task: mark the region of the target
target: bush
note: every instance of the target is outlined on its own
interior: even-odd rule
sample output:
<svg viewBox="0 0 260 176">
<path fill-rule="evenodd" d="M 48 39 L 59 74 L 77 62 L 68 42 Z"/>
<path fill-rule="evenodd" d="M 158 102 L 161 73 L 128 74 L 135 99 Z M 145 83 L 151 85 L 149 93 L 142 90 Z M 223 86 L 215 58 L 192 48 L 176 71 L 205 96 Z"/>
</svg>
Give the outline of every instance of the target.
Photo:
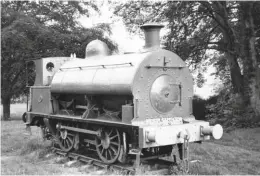
<svg viewBox="0 0 260 176">
<path fill-rule="evenodd" d="M 259 126 L 259 123 L 256 123 L 256 119 L 257 119 L 252 112 L 252 110 L 244 105 L 243 98 L 237 94 L 232 93 L 230 86 L 225 88 L 222 88 L 222 90 L 220 90 L 218 95 L 207 100 L 206 111 L 206 119 L 212 124 L 218 124 L 218 123 L 224 126 L 225 127 L 239 127 L 237 128 L 254 127 Z"/>
</svg>

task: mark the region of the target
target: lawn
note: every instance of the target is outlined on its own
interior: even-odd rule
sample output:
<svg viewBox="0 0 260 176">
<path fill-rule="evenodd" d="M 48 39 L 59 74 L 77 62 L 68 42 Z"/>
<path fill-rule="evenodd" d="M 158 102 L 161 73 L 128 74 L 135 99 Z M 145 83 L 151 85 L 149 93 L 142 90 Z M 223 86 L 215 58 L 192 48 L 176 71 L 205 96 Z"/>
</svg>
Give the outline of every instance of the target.
<svg viewBox="0 0 260 176">
<path fill-rule="evenodd" d="M 26 104 L 12 104 L 11 107 L 11 117 L 10 121 L 1 121 L 1 175 L 58 175 L 65 174 L 74 175 L 76 174 L 83 175 L 87 173 L 79 170 L 79 168 L 67 167 L 63 164 L 67 161 L 63 158 L 60 158 L 55 155 L 53 155 L 50 149 L 51 143 L 48 141 L 42 141 L 40 129 L 36 127 L 32 127 L 32 136 L 25 130 L 25 126 L 21 119 L 21 115 L 26 111 Z M 2 106 L 1 111 L 2 113 Z"/>
<path fill-rule="evenodd" d="M 109 174 L 98 171 L 94 168 L 90 169 L 80 164 L 73 167 L 66 167 L 66 159 L 57 157 L 50 152 L 50 142 L 46 141 L 42 142 L 40 130 L 36 127 L 32 127 L 32 135 L 30 135 L 26 132 L 25 127 L 20 117 L 26 106 L 20 105 L 16 105 L 11 107 L 13 108 L 17 107 L 17 111 L 14 109 L 11 110 L 12 116 L 10 121 L 1 121 L 1 175 L 43 175 L 59 175 L 63 174 L 84 175 L 87 173 L 91 175 L 96 174 Z M 190 174 L 217 175 L 232 175 L 236 174 L 243 175 L 260 175 L 260 128 L 255 128 L 251 129 L 237 129 L 228 133 L 224 133 L 222 140 L 205 142 L 201 144 L 190 144 L 190 160 L 195 162 L 190 163 Z"/>
<path fill-rule="evenodd" d="M 193 165 L 191 169 L 194 174 L 200 173 L 198 174 L 231 175 L 260 175 L 260 128 L 255 128 L 253 129 L 238 129 L 229 133 L 225 133 L 222 139 L 218 141 L 206 142 L 200 144 L 195 144 L 191 145 L 191 160 L 193 159 L 201 161 Z"/>
</svg>

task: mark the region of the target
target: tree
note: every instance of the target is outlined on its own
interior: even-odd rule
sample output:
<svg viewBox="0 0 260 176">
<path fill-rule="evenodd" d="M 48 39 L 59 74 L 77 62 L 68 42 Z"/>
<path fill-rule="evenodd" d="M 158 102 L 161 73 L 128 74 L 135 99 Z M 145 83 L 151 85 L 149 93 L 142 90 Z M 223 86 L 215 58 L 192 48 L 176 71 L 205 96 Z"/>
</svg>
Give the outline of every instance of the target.
<svg viewBox="0 0 260 176">
<path fill-rule="evenodd" d="M 62 2 L 44 1 L 39 3 L 24 1 L 4 1 L 2 4 L 2 16 L 1 27 L 2 31 L 1 40 L 2 53 L 1 78 L 1 98 L 3 105 L 3 119 L 5 120 L 10 117 L 10 99 L 25 92 L 26 88 L 25 81 L 25 62 L 34 59 L 38 59 L 43 57 L 68 56 L 72 53 L 76 53 L 77 57 L 85 57 L 85 47 L 91 40 L 98 39 L 102 40 L 107 43 L 110 49 L 112 50 L 116 49 L 115 44 L 110 40 L 104 37 L 104 32 L 103 27 L 98 27 L 89 29 L 85 29 L 75 22 L 75 16 L 79 13 L 86 13 L 87 9 L 83 10 L 79 2 L 67 2 L 67 5 Z"/>
<path fill-rule="evenodd" d="M 5 15 L 4 18 L 8 17 L 7 13 L 19 12 L 32 17 L 38 21 L 38 22 L 62 32 L 68 32 L 74 30 L 81 25 L 75 20 L 79 15 L 83 15 L 90 16 L 89 10 L 92 9 L 99 12 L 98 7 L 91 1 L 87 2 L 69 1 L 37 1 L 39 2 L 33 1 L 3 1 L 1 5 L 2 5 L 2 15 Z M 13 20 L 11 20 L 2 23 L 6 25 L 10 24 Z M 10 15 L 9 18 L 13 18 Z M 4 27 L 6 26 L 2 26 L 2 28 Z"/>
<path fill-rule="evenodd" d="M 34 52 L 34 41 L 36 37 L 29 34 L 25 32 L 20 31 L 29 31 L 33 34 L 36 34 L 36 32 L 39 32 L 39 25 L 29 18 L 22 16 L 19 20 L 15 20 L 8 26 L 2 29 L 2 33 L 1 40 L 2 51 L 1 56 L 2 54 L 1 67 L 2 72 L 1 75 L 1 98 L 3 105 L 3 117 L 5 120 L 9 118 L 10 114 L 10 101 L 13 96 L 16 96 L 22 93 L 25 86 L 25 81 L 21 81 L 25 74 L 25 63 L 24 65 L 25 58 L 30 58 L 34 55 L 33 50 Z"/>
<path fill-rule="evenodd" d="M 247 2 L 206 1 L 192 2 L 184 1 L 180 2 L 161 2 L 157 3 L 159 8 L 155 8 L 155 4 L 151 2 L 146 4 L 144 8 L 140 7 L 141 2 L 134 2 L 121 4 L 116 8 L 115 13 L 122 16 L 126 24 L 130 23 L 139 25 L 144 22 L 151 22 L 160 20 L 167 23 L 168 33 L 164 39 L 165 48 L 175 52 L 188 62 L 195 66 L 199 65 L 207 58 L 206 51 L 210 50 L 214 50 L 225 58 L 227 62 L 218 62 L 217 57 L 215 57 L 217 64 L 227 63 L 233 90 L 232 92 L 239 95 L 243 100 L 243 105 L 246 109 L 250 108 L 256 115 L 260 116 L 260 71 L 258 66 L 260 62 L 259 58 L 259 44 L 260 24 L 259 20 L 260 12 L 260 3 L 255 1 Z M 132 14 L 145 14 L 148 18 L 142 18 L 140 23 L 140 19 L 134 18 Z M 127 9 L 125 14 L 123 9 Z M 130 17 L 132 20 L 128 21 Z"/>
</svg>

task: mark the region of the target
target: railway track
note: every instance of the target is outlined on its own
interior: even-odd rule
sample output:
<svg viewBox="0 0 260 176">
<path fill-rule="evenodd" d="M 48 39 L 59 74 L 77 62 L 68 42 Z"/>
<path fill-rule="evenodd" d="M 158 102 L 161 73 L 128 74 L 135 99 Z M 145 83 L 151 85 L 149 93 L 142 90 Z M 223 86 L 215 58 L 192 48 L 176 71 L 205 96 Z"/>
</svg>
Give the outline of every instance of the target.
<svg viewBox="0 0 260 176">
<path fill-rule="evenodd" d="M 87 154 L 92 156 L 86 156 L 86 153 L 82 152 L 77 153 L 75 152 L 65 152 L 58 148 L 54 147 L 53 146 L 52 150 L 55 154 L 66 157 L 73 160 L 80 161 L 80 162 L 95 166 L 99 168 L 103 169 L 106 171 L 115 171 L 118 173 L 125 175 L 133 175 L 138 174 L 138 175 L 142 174 L 157 175 L 166 175 L 171 174 L 171 169 L 173 165 L 173 162 L 165 159 L 159 158 L 151 160 L 144 160 L 140 166 L 136 168 L 133 163 L 124 164 L 120 163 L 112 164 L 107 164 L 96 158 L 95 155 L 89 153 Z"/>
</svg>

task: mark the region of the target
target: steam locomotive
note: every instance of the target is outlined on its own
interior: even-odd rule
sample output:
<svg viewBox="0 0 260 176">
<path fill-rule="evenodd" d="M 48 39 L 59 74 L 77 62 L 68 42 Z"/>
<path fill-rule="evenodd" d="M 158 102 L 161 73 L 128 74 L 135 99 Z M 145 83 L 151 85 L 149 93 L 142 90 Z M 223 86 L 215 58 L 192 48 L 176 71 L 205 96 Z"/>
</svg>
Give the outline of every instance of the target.
<svg viewBox="0 0 260 176">
<path fill-rule="evenodd" d="M 95 40 L 89 43 L 86 48 L 86 55 L 84 59 L 73 57 L 51 57 L 35 60 L 36 76 L 34 85 L 30 87 L 30 102 L 23 118 L 27 126 L 37 126 L 42 129 L 43 137 L 49 139 L 55 139 L 56 144 L 64 151 L 69 152 L 83 147 L 96 150 L 98 158 L 105 163 L 126 162 L 130 156 L 136 157 L 136 162 L 147 159 L 171 155 L 174 147 L 178 149 L 180 160 L 186 160 L 188 155 L 187 144 L 191 142 L 200 142 L 204 140 L 209 140 L 211 135 L 216 139 L 222 138 L 223 130 L 220 125 L 210 126 L 209 122 L 196 120 L 192 113 L 193 83 L 192 77 L 183 60 L 174 53 L 160 48 L 160 29 L 164 26 L 157 24 L 146 24 L 141 26 L 145 36 L 145 46 L 139 52 L 119 55 L 111 55 L 106 44 L 99 40 Z"/>
</svg>

